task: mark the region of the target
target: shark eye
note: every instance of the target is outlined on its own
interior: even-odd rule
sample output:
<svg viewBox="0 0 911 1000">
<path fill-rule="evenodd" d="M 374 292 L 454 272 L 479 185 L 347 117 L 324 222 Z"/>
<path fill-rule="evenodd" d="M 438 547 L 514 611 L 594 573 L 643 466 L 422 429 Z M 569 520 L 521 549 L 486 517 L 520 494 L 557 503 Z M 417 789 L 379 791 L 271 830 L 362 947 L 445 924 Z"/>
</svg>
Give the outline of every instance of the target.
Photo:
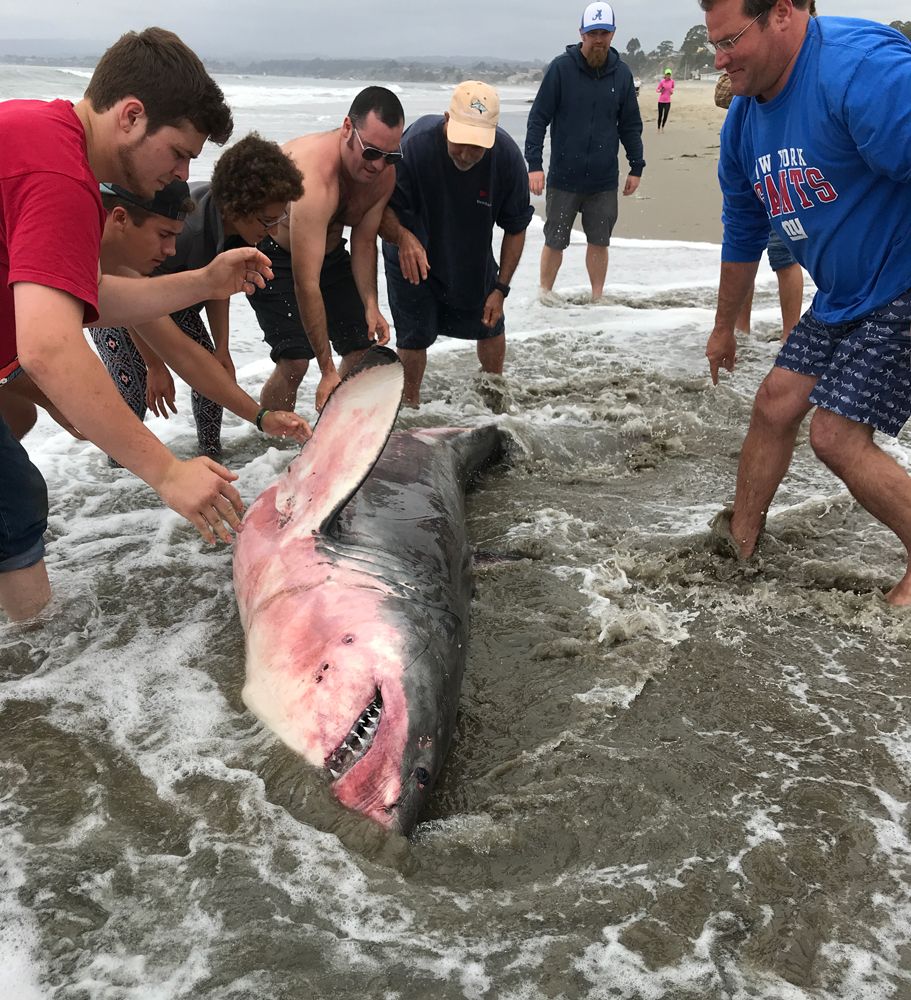
<svg viewBox="0 0 911 1000">
<path fill-rule="evenodd" d="M 425 785 L 430 782 L 430 774 L 424 767 L 418 767 L 413 770 L 413 775 L 418 784 Z"/>
<path fill-rule="evenodd" d="M 345 644 L 352 644 L 354 641 L 354 636 L 349 634 L 343 637 L 342 642 Z"/>
</svg>

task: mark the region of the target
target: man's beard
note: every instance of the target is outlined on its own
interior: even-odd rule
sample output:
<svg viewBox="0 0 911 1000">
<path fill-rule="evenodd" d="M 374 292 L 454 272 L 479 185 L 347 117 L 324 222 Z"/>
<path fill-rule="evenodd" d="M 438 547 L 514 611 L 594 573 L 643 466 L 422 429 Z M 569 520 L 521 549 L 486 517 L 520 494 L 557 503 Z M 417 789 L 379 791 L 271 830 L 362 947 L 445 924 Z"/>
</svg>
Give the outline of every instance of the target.
<svg viewBox="0 0 911 1000">
<path fill-rule="evenodd" d="M 150 200 L 154 197 L 158 189 L 158 184 L 151 189 L 141 180 L 136 166 L 137 156 L 137 151 L 147 137 L 144 136 L 131 145 L 118 149 L 118 160 L 124 183 L 123 187 L 142 198 Z"/>
<path fill-rule="evenodd" d="M 604 65 L 607 60 L 609 52 L 594 51 L 585 56 L 587 64 L 592 68 L 597 69 Z"/>
<path fill-rule="evenodd" d="M 479 161 L 474 161 L 468 162 L 462 161 L 450 155 L 450 159 L 454 166 L 461 172 L 466 172 L 472 169 Z"/>
<path fill-rule="evenodd" d="M 461 172 L 466 172 L 472 169 L 480 163 L 486 153 L 486 151 L 480 156 L 463 159 L 458 159 L 449 151 L 449 157 L 454 166 Z"/>
</svg>

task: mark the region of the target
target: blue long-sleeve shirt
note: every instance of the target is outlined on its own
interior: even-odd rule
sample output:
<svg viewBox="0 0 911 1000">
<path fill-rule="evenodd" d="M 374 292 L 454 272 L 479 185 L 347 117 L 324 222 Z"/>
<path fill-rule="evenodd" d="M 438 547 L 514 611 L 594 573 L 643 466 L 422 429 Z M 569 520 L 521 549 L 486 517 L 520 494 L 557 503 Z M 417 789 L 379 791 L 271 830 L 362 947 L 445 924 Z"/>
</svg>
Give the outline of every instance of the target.
<svg viewBox="0 0 911 1000">
<path fill-rule="evenodd" d="M 818 287 L 812 310 L 821 321 L 834 324 L 856 319 L 890 302 L 911 287 L 911 43 L 894 29 L 869 21 L 820 16 L 811 20 L 798 58 L 784 89 L 769 102 L 735 96 L 722 129 L 719 175 L 723 194 L 723 261 L 748 262 L 758 260 L 766 244 L 770 221 Z"/>
<path fill-rule="evenodd" d="M 545 73 L 528 117 L 524 155 L 530 171 L 542 171 L 544 137 L 549 126 L 551 132 L 550 157 L 547 184 L 557 189 L 579 193 L 591 193 L 617 189 L 619 185 L 619 144 L 623 143 L 632 176 L 641 176 L 644 166 L 641 117 L 632 74 L 615 49 L 611 48 L 606 63 L 597 69 L 590 67 L 582 55 L 580 44 L 574 44 L 553 60 Z"/>
</svg>

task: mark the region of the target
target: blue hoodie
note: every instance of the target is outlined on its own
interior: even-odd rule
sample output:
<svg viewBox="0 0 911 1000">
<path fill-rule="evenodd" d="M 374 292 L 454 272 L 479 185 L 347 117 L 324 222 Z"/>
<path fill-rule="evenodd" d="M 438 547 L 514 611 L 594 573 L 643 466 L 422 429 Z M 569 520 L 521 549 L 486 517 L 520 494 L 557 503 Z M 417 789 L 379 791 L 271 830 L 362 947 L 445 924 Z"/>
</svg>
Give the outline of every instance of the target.
<svg viewBox="0 0 911 1000">
<path fill-rule="evenodd" d="M 619 185 L 618 151 L 622 141 L 630 166 L 630 175 L 641 176 L 644 166 L 641 119 L 632 73 L 614 48 L 610 49 L 605 65 L 597 69 L 590 67 L 582 55 L 580 43 L 566 46 L 566 52 L 555 58 L 547 69 L 528 117 L 525 150 L 529 171 L 543 170 L 543 142 L 548 125 L 551 130 L 551 147 L 547 184 L 555 188 L 576 193 L 591 193 L 617 189 Z"/>
<path fill-rule="evenodd" d="M 856 319 L 895 300 L 911 286 L 911 43 L 894 29 L 868 21 L 831 17 L 811 18 L 797 61 L 782 91 L 769 102 L 735 96 L 722 129 L 719 175 L 724 199 L 722 260 L 747 263 L 758 260 L 766 243 L 769 221 L 811 276 L 818 289 L 812 312 L 823 323 L 836 324 Z"/>
</svg>

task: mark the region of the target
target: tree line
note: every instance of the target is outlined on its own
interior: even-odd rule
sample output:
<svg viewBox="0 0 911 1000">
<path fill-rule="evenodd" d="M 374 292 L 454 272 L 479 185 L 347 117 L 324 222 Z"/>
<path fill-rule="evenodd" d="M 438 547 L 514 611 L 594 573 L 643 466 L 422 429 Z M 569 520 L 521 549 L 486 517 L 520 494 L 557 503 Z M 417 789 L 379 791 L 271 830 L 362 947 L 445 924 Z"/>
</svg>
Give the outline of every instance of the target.
<svg viewBox="0 0 911 1000">
<path fill-rule="evenodd" d="M 638 38 L 634 37 L 628 41 L 623 58 L 635 75 L 641 76 L 660 75 L 666 67 L 671 67 L 677 77 L 682 79 L 708 72 L 714 72 L 714 55 L 707 43 L 707 32 L 704 24 L 698 24 L 689 29 L 680 47 L 676 48 L 671 40 L 663 40 L 650 52 L 644 51 Z M 891 25 L 911 40 L 911 21 L 894 20 Z"/>
</svg>

